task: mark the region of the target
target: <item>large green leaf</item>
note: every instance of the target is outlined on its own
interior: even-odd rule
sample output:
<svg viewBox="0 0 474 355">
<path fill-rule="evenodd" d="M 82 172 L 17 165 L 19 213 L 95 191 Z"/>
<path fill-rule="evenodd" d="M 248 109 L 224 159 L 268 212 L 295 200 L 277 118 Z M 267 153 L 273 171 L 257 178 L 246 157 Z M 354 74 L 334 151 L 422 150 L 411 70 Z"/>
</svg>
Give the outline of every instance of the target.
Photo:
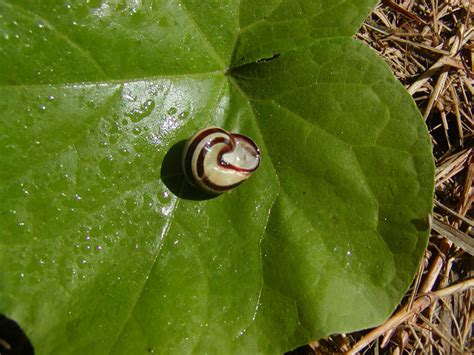
<svg viewBox="0 0 474 355">
<path fill-rule="evenodd" d="M 433 166 L 429 136 L 413 102 L 382 61 L 368 48 L 350 39 L 376 0 L 170 1 L 70 1 L 0 0 L 0 179 L 0 312 L 21 323 L 39 354 L 91 353 L 280 352 L 333 332 L 347 331 L 374 325 L 389 315 L 411 282 L 427 240 L 433 183 Z M 212 199 L 192 198 L 183 191 L 178 144 L 198 130 L 211 124 L 252 136 L 262 148 L 262 167 L 246 184 L 231 192 Z"/>
</svg>

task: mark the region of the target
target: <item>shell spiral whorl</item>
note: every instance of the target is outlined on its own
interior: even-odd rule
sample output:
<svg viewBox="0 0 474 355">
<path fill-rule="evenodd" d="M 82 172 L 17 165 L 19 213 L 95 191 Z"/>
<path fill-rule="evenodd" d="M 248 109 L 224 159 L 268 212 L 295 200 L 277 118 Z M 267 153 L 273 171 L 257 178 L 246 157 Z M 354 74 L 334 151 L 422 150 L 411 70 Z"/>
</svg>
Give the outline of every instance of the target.
<svg viewBox="0 0 474 355">
<path fill-rule="evenodd" d="M 189 182 L 208 192 L 219 194 L 230 190 L 236 187 L 249 178 L 258 167 L 260 162 L 260 151 L 256 144 L 249 138 L 243 135 L 232 133 L 217 127 L 209 127 L 198 132 L 188 141 L 184 150 L 183 159 L 183 168 L 185 175 Z"/>
</svg>

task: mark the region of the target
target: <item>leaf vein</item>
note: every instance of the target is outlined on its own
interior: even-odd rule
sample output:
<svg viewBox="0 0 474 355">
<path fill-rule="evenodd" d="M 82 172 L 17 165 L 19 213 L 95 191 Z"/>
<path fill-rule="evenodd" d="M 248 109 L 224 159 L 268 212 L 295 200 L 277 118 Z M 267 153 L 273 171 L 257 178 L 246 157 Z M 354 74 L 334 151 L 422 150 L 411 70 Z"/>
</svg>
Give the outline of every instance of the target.
<svg viewBox="0 0 474 355">
<path fill-rule="evenodd" d="M 201 28 L 198 24 L 197 22 L 188 10 L 184 4 L 182 0 L 175 0 L 177 3 L 180 9 L 182 9 L 184 13 L 198 32 L 199 32 L 203 39 L 207 44 L 211 55 L 221 67 L 224 70 L 226 67 L 222 60 L 218 54 L 215 48 L 211 43 L 208 37 Z"/>
<path fill-rule="evenodd" d="M 4 4 L 7 8 L 8 7 L 17 11 L 26 17 L 39 20 L 43 22 L 46 26 L 56 33 L 61 38 L 73 48 L 77 50 L 81 55 L 95 67 L 97 71 L 105 77 L 106 73 L 104 69 L 92 54 L 87 50 L 81 46 L 71 38 L 65 33 L 56 28 L 52 23 L 45 18 L 37 14 L 34 14 L 24 8 L 18 4 L 13 4 L 5 0 L 0 0 L 0 4 Z"/>
</svg>

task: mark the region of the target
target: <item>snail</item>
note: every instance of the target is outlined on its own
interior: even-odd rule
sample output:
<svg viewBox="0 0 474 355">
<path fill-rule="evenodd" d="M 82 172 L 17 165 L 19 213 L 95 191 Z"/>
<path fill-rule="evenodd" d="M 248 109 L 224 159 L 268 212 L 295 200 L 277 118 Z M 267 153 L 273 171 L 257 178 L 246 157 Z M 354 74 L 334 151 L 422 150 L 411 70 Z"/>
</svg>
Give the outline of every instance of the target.
<svg viewBox="0 0 474 355">
<path fill-rule="evenodd" d="M 258 168 L 260 161 L 260 152 L 258 146 L 248 137 L 236 133 L 232 133 L 217 127 L 208 127 L 196 133 L 186 144 L 183 154 L 183 170 L 188 181 L 205 191 L 209 193 L 218 194 L 228 191 L 238 186 L 250 177 Z"/>
</svg>

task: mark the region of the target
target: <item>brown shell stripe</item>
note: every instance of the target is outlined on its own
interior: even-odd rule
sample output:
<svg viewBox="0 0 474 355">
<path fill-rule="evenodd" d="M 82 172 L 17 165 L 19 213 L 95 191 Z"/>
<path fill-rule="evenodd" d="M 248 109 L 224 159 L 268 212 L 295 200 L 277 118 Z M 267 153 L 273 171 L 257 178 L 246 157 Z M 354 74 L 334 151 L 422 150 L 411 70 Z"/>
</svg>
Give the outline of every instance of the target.
<svg viewBox="0 0 474 355">
<path fill-rule="evenodd" d="M 184 172 L 188 180 L 193 180 L 192 165 L 192 159 L 195 151 L 200 142 L 204 139 L 209 135 L 215 133 L 222 133 L 227 134 L 227 132 L 219 128 L 210 128 L 203 131 L 191 141 L 186 149 L 186 153 L 184 161 Z"/>
</svg>

